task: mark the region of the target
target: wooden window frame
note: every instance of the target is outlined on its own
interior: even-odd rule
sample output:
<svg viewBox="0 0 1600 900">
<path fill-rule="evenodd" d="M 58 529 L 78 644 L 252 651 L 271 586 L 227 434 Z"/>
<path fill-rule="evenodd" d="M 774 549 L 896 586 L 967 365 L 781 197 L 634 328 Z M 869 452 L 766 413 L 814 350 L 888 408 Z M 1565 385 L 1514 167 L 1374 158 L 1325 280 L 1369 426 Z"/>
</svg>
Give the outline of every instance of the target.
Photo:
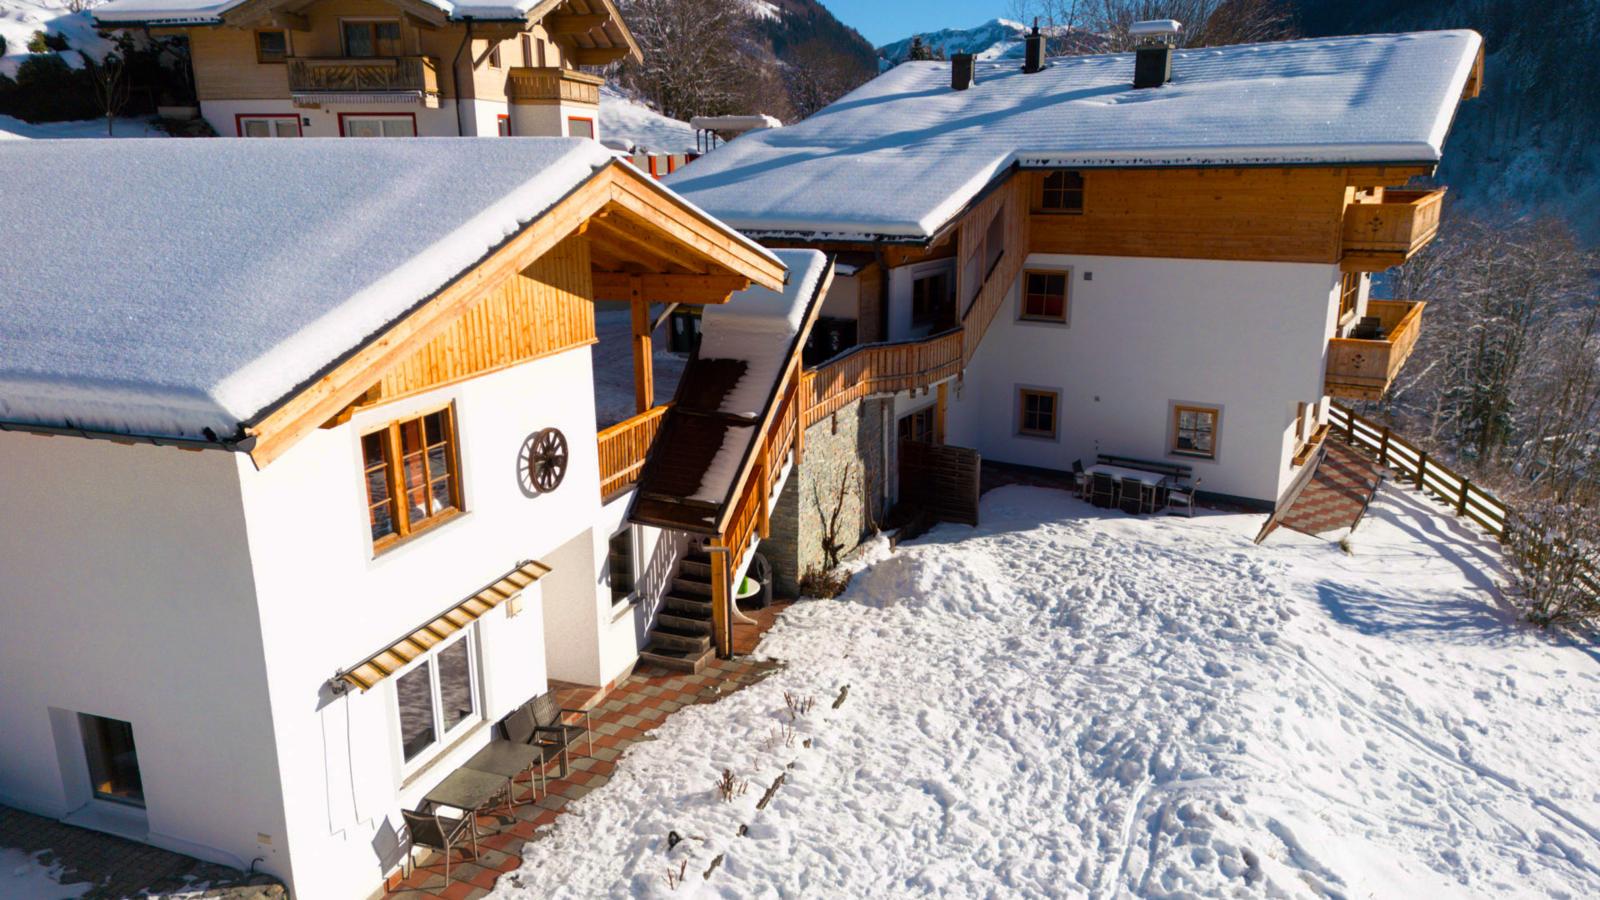
<svg viewBox="0 0 1600 900">
<path fill-rule="evenodd" d="M 588 124 L 590 133 L 587 137 L 592 140 L 598 141 L 598 131 L 595 117 L 575 116 L 566 116 L 567 136 L 572 137 L 579 136 L 572 133 L 572 123 L 577 122 L 584 122 Z"/>
<path fill-rule="evenodd" d="M 612 592 L 612 607 L 617 608 L 632 602 L 636 597 L 638 586 L 638 569 L 639 545 L 638 536 L 634 527 L 629 523 L 620 531 L 614 534 L 608 539 L 606 563 L 607 580 Z M 624 542 L 627 550 L 628 583 L 625 591 L 615 582 L 617 549 L 618 541 Z"/>
<path fill-rule="evenodd" d="M 1080 170 L 1055 170 L 1043 173 L 1039 180 L 1040 187 L 1035 212 L 1050 215 L 1083 215 L 1086 197 L 1086 180 Z M 1053 191 L 1060 193 L 1064 198 L 1076 192 L 1078 200 L 1077 206 L 1050 206 L 1048 200 Z M 1048 186 L 1049 179 L 1056 175 L 1077 177 L 1078 182 L 1076 188 L 1068 187 L 1053 189 Z"/>
<path fill-rule="evenodd" d="M 532 35 L 527 32 L 522 32 L 519 36 L 519 45 L 521 52 L 522 63 L 524 67 L 533 67 L 535 64 L 534 60 L 533 41 Z"/>
<path fill-rule="evenodd" d="M 1069 326 L 1072 290 L 1071 286 L 1073 270 L 1069 268 L 1064 269 L 1027 268 L 1022 272 L 1020 288 L 1018 295 L 1018 321 L 1022 322 Z M 1028 279 L 1033 276 L 1062 277 L 1064 281 L 1064 289 L 1062 297 L 1062 311 L 1059 317 L 1030 313 L 1028 307 L 1028 299 L 1030 295 L 1028 288 Z"/>
<path fill-rule="evenodd" d="M 292 52 L 289 33 L 287 29 L 254 29 L 254 41 L 257 63 L 271 65 L 286 65 L 288 59 Z M 284 43 L 283 56 L 277 59 L 263 58 L 260 41 L 262 34 L 274 33 L 282 35 Z"/>
<path fill-rule="evenodd" d="M 376 556 L 459 517 L 465 510 L 459 453 L 459 433 L 454 403 L 418 411 L 414 414 L 363 430 L 357 434 L 358 451 L 361 455 L 362 489 L 365 494 L 364 506 L 368 511 L 367 533 Z M 445 414 L 446 444 L 446 475 L 450 492 L 451 507 L 413 523 L 406 498 L 403 445 L 400 428 L 414 422 L 423 430 L 423 464 L 427 464 L 426 426 L 422 421 L 438 413 Z M 383 434 L 390 521 L 395 529 L 384 536 L 372 537 L 372 509 L 379 504 L 371 500 L 368 479 L 375 466 L 368 464 L 362 444 L 368 436 Z M 431 504 L 434 475 L 424 468 L 424 495 Z"/>
<path fill-rule="evenodd" d="M 1341 273 L 1339 289 L 1339 300 L 1338 325 L 1342 327 L 1350 323 L 1355 318 L 1358 309 L 1362 278 L 1361 273 L 1355 272 Z M 1347 307 L 1345 302 L 1346 298 L 1350 299 Z"/>
<path fill-rule="evenodd" d="M 402 21 L 397 17 L 339 17 L 338 22 L 338 33 L 341 57 L 353 59 L 395 59 L 405 55 L 406 34 Z M 366 25 L 371 31 L 370 37 L 375 51 L 378 44 L 375 28 L 380 24 L 393 24 L 397 27 L 396 48 L 397 52 L 392 55 L 384 55 L 375 53 L 371 56 L 357 57 L 350 54 L 345 31 L 347 25 Z"/>
<path fill-rule="evenodd" d="M 910 440 L 923 442 L 931 444 L 938 444 L 937 432 L 936 409 L 935 405 L 929 405 L 897 417 L 896 423 L 897 440 Z M 908 437 L 899 434 L 900 428 L 909 422 L 912 434 Z M 926 421 L 926 429 L 919 428 L 919 423 Z M 917 437 L 919 432 L 925 432 L 926 439 Z"/>
<path fill-rule="evenodd" d="M 1223 407 L 1189 403 L 1173 403 L 1170 416 L 1169 439 L 1169 455 L 1193 459 L 1212 461 L 1217 460 L 1220 448 L 1220 425 Z M 1209 453 L 1179 447 L 1181 418 L 1184 412 L 1204 413 L 1211 417 L 1211 449 Z"/>
<path fill-rule="evenodd" d="M 300 137 L 304 137 L 304 128 L 299 114 L 253 113 L 239 113 L 235 115 L 236 123 L 236 137 L 245 137 L 244 130 L 244 123 L 249 120 L 293 119 L 296 124 L 296 128 Z M 273 135 L 274 139 L 279 136 Z"/>
<path fill-rule="evenodd" d="M 1060 392 L 1052 389 L 1027 387 L 1017 387 L 1017 406 L 1016 435 L 1022 437 L 1055 440 L 1059 437 L 1060 415 Z M 1051 426 L 1049 430 L 1027 428 L 1027 400 L 1031 397 L 1049 397 L 1051 404 Z"/>
<path fill-rule="evenodd" d="M 494 69 L 503 69 L 503 61 L 501 51 L 501 44 L 495 41 L 490 47 L 486 59 L 488 66 Z"/>
</svg>

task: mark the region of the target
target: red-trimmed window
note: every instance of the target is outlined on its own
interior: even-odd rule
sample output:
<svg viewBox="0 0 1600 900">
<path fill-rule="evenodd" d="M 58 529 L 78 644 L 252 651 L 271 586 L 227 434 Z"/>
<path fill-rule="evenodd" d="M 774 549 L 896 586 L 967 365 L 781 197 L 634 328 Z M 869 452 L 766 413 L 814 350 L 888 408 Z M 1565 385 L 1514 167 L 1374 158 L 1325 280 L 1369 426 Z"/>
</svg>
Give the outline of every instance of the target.
<svg viewBox="0 0 1600 900">
<path fill-rule="evenodd" d="M 594 119 L 585 117 L 572 116 L 567 119 L 568 127 L 568 136 L 594 139 L 596 136 Z M 654 167 L 652 162 L 652 175 Z"/>
<path fill-rule="evenodd" d="M 284 137 L 302 137 L 301 122 L 299 114 L 236 114 L 236 129 L 238 137 L 261 138 Z"/>
<path fill-rule="evenodd" d="M 1041 321 L 1066 324 L 1068 316 L 1068 297 L 1070 273 L 1066 271 L 1027 271 L 1024 275 L 1024 285 L 1021 318 L 1030 321 Z"/>
<path fill-rule="evenodd" d="M 508 114 L 498 114 L 496 118 L 497 120 L 497 130 L 498 136 L 504 137 L 511 136 L 512 132 Z"/>
<path fill-rule="evenodd" d="M 409 113 L 396 114 L 388 113 L 339 113 L 340 134 L 344 137 L 413 137 L 417 135 L 415 114 Z"/>
</svg>

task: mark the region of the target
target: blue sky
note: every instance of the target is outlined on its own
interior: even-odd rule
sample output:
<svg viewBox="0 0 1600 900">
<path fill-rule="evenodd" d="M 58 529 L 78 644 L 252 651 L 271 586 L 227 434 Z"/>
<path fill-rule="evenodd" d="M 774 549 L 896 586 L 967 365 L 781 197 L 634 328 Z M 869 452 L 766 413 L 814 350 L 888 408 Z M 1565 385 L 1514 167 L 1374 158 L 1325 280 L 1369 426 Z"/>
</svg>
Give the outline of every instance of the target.
<svg viewBox="0 0 1600 900">
<path fill-rule="evenodd" d="M 968 28 L 1006 14 L 1008 4 L 1003 0 L 821 0 L 822 4 L 839 20 L 861 32 L 876 47 L 915 33 L 931 31 L 947 27 Z"/>
</svg>

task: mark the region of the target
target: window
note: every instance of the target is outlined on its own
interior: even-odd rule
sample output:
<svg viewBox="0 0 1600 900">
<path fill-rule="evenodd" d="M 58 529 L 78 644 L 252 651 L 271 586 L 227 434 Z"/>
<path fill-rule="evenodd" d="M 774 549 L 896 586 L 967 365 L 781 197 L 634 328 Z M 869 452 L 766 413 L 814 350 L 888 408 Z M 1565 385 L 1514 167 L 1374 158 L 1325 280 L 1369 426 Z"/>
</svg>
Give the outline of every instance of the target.
<svg viewBox="0 0 1600 900">
<path fill-rule="evenodd" d="M 1070 271 L 1027 271 L 1024 277 L 1021 318 L 1025 320 L 1050 322 L 1066 324 L 1068 315 L 1068 296 Z"/>
<path fill-rule="evenodd" d="M 452 410 L 445 409 L 414 419 L 394 423 L 361 437 L 371 534 L 376 549 L 435 524 L 460 511 L 461 507 Z"/>
<path fill-rule="evenodd" d="M 488 64 L 491 68 L 502 69 L 502 61 L 500 45 L 496 43 L 491 48 L 488 55 Z"/>
<path fill-rule="evenodd" d="M 300 117 L 294 114 L 270 114 L 253 116 L 241 115 L 236 116 L 237 132 L 239 136 L 252 138 L 293 137 L 302 136 Z"/>
<path fill-rule="evenodd" d="M 1361 273 L 1344 273 L 1341 278 L 1338 321 L 1341 325 L 1354 315 L 1358 303 L 1361 284 Z"/>
<path fill-rule="evenodd" d="M 341 135 L 347 137 L 412 137 L 416 136 L 415 118 L 412 114 L 398 115 L 355 113 L 339 113 L 339 120 Z"/>
<path fill-rule="evenodd" d="M 288 54 L 288 37 L 286 31 L 272 30 L 255 31 L 256 41 L 256 48 L 258 63 L 267 63 L 280 64 L 286 62 Z"/>
<path fill-rule="evenodd" d="M 401 32 L 398 20 L 345 20 L 340 23 L 345 56 L 365 58 L 378 57 L 398 57 L 401 53 Z"/>
<path fill-rule="evenodd" d="M 521 59 L 523 66 L 530 67 L 535 65 L 532 46 L 532 38 L 530 34 L 526 33 L 521 33 L 520 38 Z"/>
<path fill-rule="evenodd" d="M 541 38 L 536 40 L 537 58 L 537 67 L 547 67 L 546 56 L 546 44 L 545 40 Z"/>
<path fill-rule="evenodd" d="M 1060 171 L 1047 173 L 1042 180 L 1042 195 L 1040 201 L 1040 210 L 1059 213 L 1079 213 L 1083 212 L 1084 188 L 1084 181 L 1080 172 Z"/>
<path fill-rule="evenodd" d="M 497 135 L 503 137 L 511 135 L 511 128 L 509 116 L 505 114 L 497 114 Z"/>
<path fill-rule="evenodd" d="M 463 636 L 424 658 L 397 677 L 395 682 L 402 757 L 408 763 L 479 717 L 474 673 L 475 663 L 471 638 L 472 629 L 466 629 Z"/>
<path fill-rule="evenodd" d="M 1217 408 L 1180 405 L 1174 405 L 1172 450 L 1174 454 L 1210 459 L 1215 458 L 1218 423 L 1220 412 Z"/>
<path fill-rule="evenodd" d="M 610 539 L 608 555 L 608 570 L 614 605 L 626 602 L 633 594 L 635 587 L 635 551 L 633 530 L 631 526 L 625 528 Z"/>
<path fill-rule="evenodd" d="M 899 441 L 909 441 L 927 443 L 935 443 L 935 407 L 929 406 L 900 418 L 897 424 L 897 433 Z"/>
<path fill-rule="evenodd" d="M 594 119 L 574 116 L 568 118 L 568 136 L 595 139 Z"/>
<path fill-rule="evenodd" d="M 79 720 L 92 789 L 95 797 L 136 806 L 144 806 L 144 797 L 131 723 L 99 716 L 80 714 Z"/>
<path fill-rule="evenodd" d="M 954 294 L 952 282 L 952 272 L 946 266 L 915 276 L 912 285 L 911 325 L 913 329 L 930 329 L 941 330 L 954 325 Z"/>
<path fill-rule="evenodd" d="M 1057 392 L 1025 388 L 1019 390 L 1018 435 L 1034 437 L 1056 438 L 1057 433 L 1057 403 L 1058 397 Z"/>
</svg>

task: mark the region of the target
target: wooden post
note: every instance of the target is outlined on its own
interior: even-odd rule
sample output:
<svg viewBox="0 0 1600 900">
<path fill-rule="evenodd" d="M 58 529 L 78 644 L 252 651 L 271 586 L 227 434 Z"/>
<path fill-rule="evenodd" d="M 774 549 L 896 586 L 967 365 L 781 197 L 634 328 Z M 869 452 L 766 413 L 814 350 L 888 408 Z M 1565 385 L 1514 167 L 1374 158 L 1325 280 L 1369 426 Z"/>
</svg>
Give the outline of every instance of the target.
<svg viewBox="0 0 1600 900">
<path fill-rule="evenodd" d="M 1428 454 L 1423 451 L 1419 451 L 1418 464 L 1415 479 L 1415 487 L 1420 491 L 1424 491 L 1425 485 L 1424 480 L 1424 476 L 1428 461 Z"/>
<path fill-rule="evenodd" d="M 1383 466 L 1388 466 L 1388 454 L 1391 435 L 1391 427 L 1385 426 L 1382 431 L 1379 452 L 1379 464 Z"/>
<path fill-rule="evenodd" d="M 941 382 L 937 388 L 937 396 L 935 412 L 934 435 L 934 443 L 942 446 L 945 442 L 947 403 L 947 382 Z"/>
<path fill-rule="evenodd" d="M 731 580 L 732 554 L 719 538 L 710 542 L 709 546 L 712 574 L 712 597 L 713 639 L 717 656 L 722 659 L 732 659 L 732 617 L 729 610 L 733 594 Z"/>
<path fill-rule="evenodd" d="M 758 457 L 756 468 L 752 475 L 759 495 L 757 499 L 757 521 L 758 535 L 765 540 L 770 534 L 770 513 L 769 509 L 770 487 L 768 480 L 767 448 L 763 447 Z"/>
<path fill-rule="evenodd" d="M 1466 478 L 1462 478 L 1457 507 L 1457 516 L 1466 516 L 1468 496 L 1470 488 L 1470 480 Z"/>
<path fill-rule="evenodd" d="M 633 356 L 635 381 L 636 411 L 641 414 L 654 406 L 653 381 L 653 364 L 651 327 L 648 304 L 642 293 L 642 276 L 633 276 L 630 280 L 630 300 L 632 316 Z"/>
</svg>

